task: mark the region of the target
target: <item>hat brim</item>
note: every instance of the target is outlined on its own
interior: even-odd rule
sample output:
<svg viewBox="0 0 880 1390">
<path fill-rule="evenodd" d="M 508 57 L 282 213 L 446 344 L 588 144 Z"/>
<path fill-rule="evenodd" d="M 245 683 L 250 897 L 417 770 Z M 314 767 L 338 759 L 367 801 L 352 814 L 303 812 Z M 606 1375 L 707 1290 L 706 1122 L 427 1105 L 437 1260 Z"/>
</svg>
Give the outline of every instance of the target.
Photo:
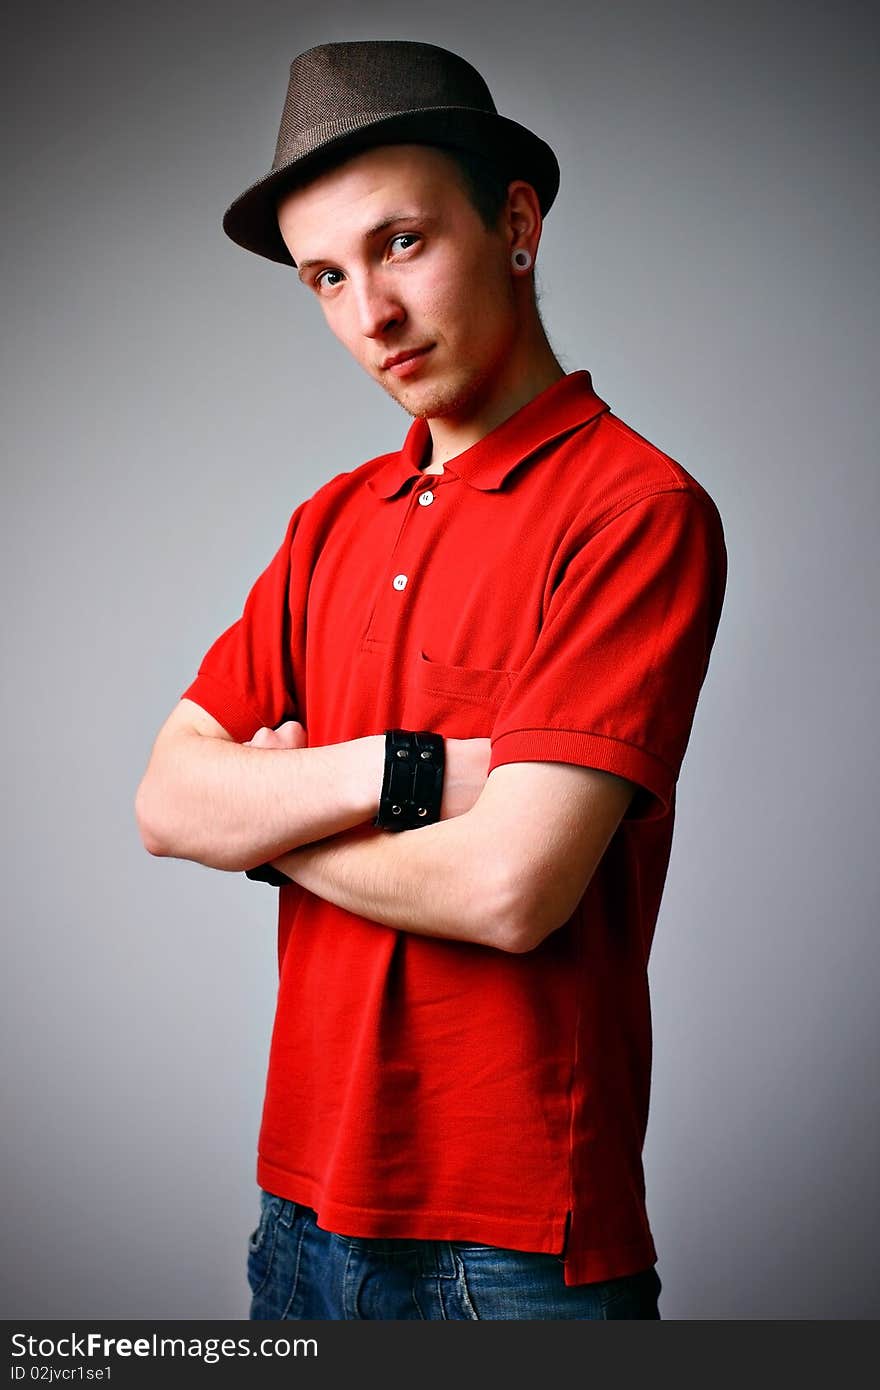
<svg viewBox="0 0 880 1390">
<path fill-rule="evenodd" d="M 545 216 L 558 192 L 560 176 L 558 161 L 551 148 L 531 131 L 506 117 L 494 113 L 465 108 L 440 108 L 405 112 L 379 118 L 321 143 L 319 147 L 290 161 L 256 181 L 227 208 L 222 223 L 225 232 L 237 245 L 282 265 L 296 266 L 280 234 L 276 211 L 281 194 L 302 185 L 354 153 L 382 144 L 424 143 L 481 153 L 498 165 L 507 179 L 521 178 L 535 186 L 542 212 Z"/>
</svg>

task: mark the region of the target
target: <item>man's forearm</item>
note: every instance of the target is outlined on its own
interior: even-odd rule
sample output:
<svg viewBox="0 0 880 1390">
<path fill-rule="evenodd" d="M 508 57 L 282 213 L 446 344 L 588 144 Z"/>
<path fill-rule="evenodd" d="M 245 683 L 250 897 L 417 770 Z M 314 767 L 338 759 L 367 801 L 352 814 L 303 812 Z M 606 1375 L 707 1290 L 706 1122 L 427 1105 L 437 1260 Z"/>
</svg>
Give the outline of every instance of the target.
<svg viewBox="0 0 880 1390">
<path fill-rule="evenodd" d="M 509 901 L 508 885 L 498 876 L 498 854 L 493 854 L 473 813 L 466 813 L 451 819 L 399 833 L 379 830 L 367 825 L 320 843 L 307 845 L 273 859 L 274 865 L 300 885 L 329 902 L 377 922 L 419 934 L 473 942 L 507 950 L 514 949 L 511 924 L 515 917 L 515 905 Z"/>
<path fill-rule="evenodd" d="M 311 893 L 354 914 L 407 932 L 485 944 L 515 954 L 530 952 L 572 920 L 637 791 L 637 782 L 603 769 L 560 761 L 528 759 L 497 765 L 468 809 L 450 820 L 397 833 L 378 830 L 372 823 L 277 857 L 273 866 Z"/>
<path fill-rule="evenodd" d="M 137 819 L 145 845 L 151 853 L 192 860 L 211 867 L 233 871 L 252 868 L 293 847 L 347 830 L 376 814 L 382 780 L 385 736 L 378 734 L 326 746 L 285 749 L 258 748 L 193 733 L 180 735 L 153 757 L 137 794 Z"/>
</svg>

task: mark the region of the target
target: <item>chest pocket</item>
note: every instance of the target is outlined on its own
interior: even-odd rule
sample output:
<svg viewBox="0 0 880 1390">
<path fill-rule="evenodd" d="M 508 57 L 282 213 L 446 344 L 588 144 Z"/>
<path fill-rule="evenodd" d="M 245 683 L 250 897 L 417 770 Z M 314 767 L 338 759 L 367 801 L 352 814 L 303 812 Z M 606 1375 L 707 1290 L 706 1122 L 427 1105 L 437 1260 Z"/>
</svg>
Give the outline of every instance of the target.
<svg viewBox="0 0 880 1390">
<path fill-rule="evenodd" d="M 489 737 L 497 713 L 518 674 L 515 670 L 441 664 L 430 660 L 420 650 L 408 670 L 405 700 L 405 728 L 430 730 L 455 738 Z"/>
</svg>

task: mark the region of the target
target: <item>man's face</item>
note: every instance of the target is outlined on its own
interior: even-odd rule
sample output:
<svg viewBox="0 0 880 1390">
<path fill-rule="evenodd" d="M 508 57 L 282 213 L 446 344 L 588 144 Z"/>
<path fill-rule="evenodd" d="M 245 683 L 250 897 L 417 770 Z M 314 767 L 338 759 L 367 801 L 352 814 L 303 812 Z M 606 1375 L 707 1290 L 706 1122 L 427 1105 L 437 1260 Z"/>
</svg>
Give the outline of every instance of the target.
<svg viewBox="0 0 880 1390">
<path fill-rule="evenodd" d="M 366 371 L 412 416 L 458 416 L 465 418 L 499 390 L 517 332 L 516 306 L 512 288 L 509 241 L 503 230 L 488 230 L 470 201 L 454 163 L 437 148 L 413 145 L 378 147 L 357 156 L 282 199 L 277 210 L 281 234 L 297 266 L 301 281 L 318 297 L 330 328 Z"/>
</svg>

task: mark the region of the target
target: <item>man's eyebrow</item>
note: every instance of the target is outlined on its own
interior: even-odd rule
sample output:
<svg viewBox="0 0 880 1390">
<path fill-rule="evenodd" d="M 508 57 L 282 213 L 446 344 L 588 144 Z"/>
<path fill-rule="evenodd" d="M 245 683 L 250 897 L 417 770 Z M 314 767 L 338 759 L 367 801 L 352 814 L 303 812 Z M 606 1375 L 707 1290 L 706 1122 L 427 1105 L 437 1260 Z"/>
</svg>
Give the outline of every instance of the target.
<svg viewBox="0 0 880 1390">
<path fill-rule="evenodd" d="M 431 221 L 424 214 L 414 210 L 400 210 L 390 214 L 367 230 L 364 236 L 364 240 L 370 240 L 381 232 L 400 222 Z"/>
<path fill-rule="evenodd" d="M 398 210 L 386 216 L 366 230 L 363 237 L 363 241 L 370 241 L 382 232 L 399 223 L 418 223 L 427 224 L 437 220 L 424 213 L 413 210 Z M 302 279 L 302 272 L 315 266 L 326 263 L 326 258 L 316 258 L 302 261 L 297 263 L 298 278 Z"/>
</svg>

